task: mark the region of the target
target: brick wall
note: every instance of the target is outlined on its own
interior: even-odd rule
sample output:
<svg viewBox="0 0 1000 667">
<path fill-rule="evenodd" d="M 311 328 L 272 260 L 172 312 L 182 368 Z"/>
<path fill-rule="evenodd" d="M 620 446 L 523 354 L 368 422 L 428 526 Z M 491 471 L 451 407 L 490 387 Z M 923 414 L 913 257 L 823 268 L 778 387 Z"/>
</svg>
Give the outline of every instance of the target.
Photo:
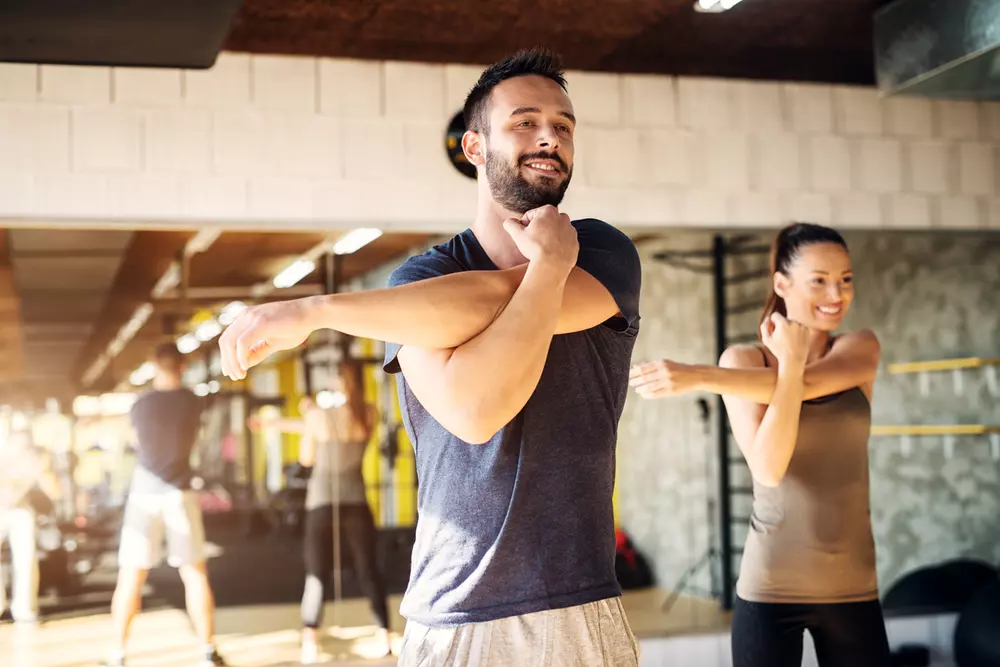
<svg viewBox="0 0 1000 667">
<path fill-rule="evenodd" d="M 361 224 L 452 232 L 466 225 L 473 210 L 475 186 L 448 165 L 443 147 L 443 130 L 479 73 L 478 67 L 223 54 L 212 71 L 191 71 L 0 64 L 0 217 L 36 221 L 63 219 L 115 224 L 148 223 L 189 226 L 213 222 L 228 227 L 280 226 L 303 229 Z M 814 85 L 570 72 L 570 90 L 580 120 L 577 175 L 565 208 L 577 216 L 600 216 L 620 226 L 771 226 L 793 217 L 858 227 L 1000 227 L 995 142 L 1000 139 L 1000 105 L 879 97 L 873 89 Z"/>
</svg>

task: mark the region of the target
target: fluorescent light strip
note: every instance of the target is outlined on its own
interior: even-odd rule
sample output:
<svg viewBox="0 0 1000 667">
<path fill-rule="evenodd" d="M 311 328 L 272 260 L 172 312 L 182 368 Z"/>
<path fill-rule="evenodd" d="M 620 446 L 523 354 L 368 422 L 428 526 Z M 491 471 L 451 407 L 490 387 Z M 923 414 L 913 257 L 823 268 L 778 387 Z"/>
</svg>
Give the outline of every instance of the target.
<svg viewBox="0 0 1000 667">
<path fill-rule="evenodd" d="M 697 0 L 695 7 L 696 11 L 708 13 L 717 13 L 725 11 L 732 8 L 741 2 L 741 0 Z"/>
<path fill-rule="evenodd" d="M 185 256 L 189 256 L 207 251 L 221 234 L 222 230 L 217 227 L 208 227 L 202 229 L 186 243 L 184 250 Z"/>
<path fill-rule="evenodd" d="M 333 248 L 334 254 L 341 255 L 351 254 L 375 240 L 383 234 L 381 230 L 373 228 L 360 228 L 351 231 L 341 237 L 334 243 Z"/>
<path fill-rule="evenodd" d="M 214 319 L 211 319 L 204 322 L 197 327 L 194 334 L 197 339 L 202 342 L 208 342 L 217 336 L 222 333 L 222 325 Z"/>
<path fill-rule="evenodd" d="M 155 377 L 156 369 L 155 365 L 151 362 L 146 362 L 130 374 L 129 381 L 133 386 L 138 387 L 144 385 Z"/>
<path fill-rule="evenodd" d="M 100 355 L 91 365 L 87 370 L 82 379 L 85 386 L 89 387 L 91 385 L 101 376 L 107 367 L 109 362 L 109 359 L 106 353 Z"/>
<path fill-rule="evenodd" d="M 200 347 L 201 343 L 198 338 L 191 334 L 186 334 L 177 339 L 176 345 L 178 350 L 181 354 L 188 354 L 196 350 Z"/>
<path fill-rule="evenodd" d="M 314 262 L 310 259 L 300 258 L 287 267 L 274 277 L 272 283 L 274 287 L 280 289 L 292 287 L 315 270 L 316 266 Z"/>
<path fill-rule="evenodd" d="M 180 264 L 174 261 L 159 279 L 153 288 L 152 293 L 153 298 L 158 299 L 162 298 L 171 290 L 177 287 L 180 283 L 181 277 Z"/>
<path fill-rule="evenodd" d="M 243 302 L 238 301 L 234 301 L 223 307 L 219 314 L 218 319 L 219 323 L 224 326 L 227 326 L 233 322 L 247 307 Z"/>
</svg>

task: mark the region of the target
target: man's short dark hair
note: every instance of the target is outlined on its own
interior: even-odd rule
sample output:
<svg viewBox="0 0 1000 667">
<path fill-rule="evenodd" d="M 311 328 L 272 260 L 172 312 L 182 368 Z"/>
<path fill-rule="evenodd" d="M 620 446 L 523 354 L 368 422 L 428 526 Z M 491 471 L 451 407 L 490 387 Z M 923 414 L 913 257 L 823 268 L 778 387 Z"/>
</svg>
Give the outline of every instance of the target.
<svg viewBox="0 0 1000 667">
<path fill-rule="evenodd" d="M 174 342 L 164 342 L 157 346 L 154 353 L 154 361 L 160 366 L 176 370 L 181 368 L 183 364 L 184 358 Z"/>
<path fill-rule="evenodd" d="M 486 69 L 468 95 L 465 102 L 463 113 L 466 128 L 477 132 L 488 133 L 489 125 L 488 102 L 493 89 L 502 82 L 515 77 L 533 75 L 546 77 L 558 84 L 565 91 L 567 87 L 561 59 L 557 54 L 543 48 L 520 51 L 497 62 Z"/>
</svg>

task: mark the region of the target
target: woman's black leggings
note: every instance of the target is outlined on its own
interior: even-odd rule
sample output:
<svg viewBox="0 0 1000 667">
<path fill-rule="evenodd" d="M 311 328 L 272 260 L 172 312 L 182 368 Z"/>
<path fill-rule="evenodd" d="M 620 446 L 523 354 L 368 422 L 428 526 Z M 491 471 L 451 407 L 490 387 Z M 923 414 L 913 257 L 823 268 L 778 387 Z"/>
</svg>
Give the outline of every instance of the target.
<svg viewBox="0 0 1000 667">
<path fill-rule="evenodd" d="M 808 630 L 812 637 L 820 667 L 891 667 L 891 659 L 880 602 L 876 600 L 853 603 L 824 604 L 758 603 L 737 598 L 734 608 L 732 623 L 732 645 L 733 667 L 801 667 L 803 651 L 803 631 Z"/>
<path fill-rule="evenodd" d="M 369 600 L 376 623 L 382 628 L 389 629 L 385 583 L 377 567 L 376 530 L 368 504 L 338 505 L 340 537 L 362 590 Z M 305 522 L 304 548 L 305 552 L 306 580 L 301 607 L 303 625 L 307 628 L 317 628 L 321 625 L 325 596 L 325 588 L 330 580 L 334 567 L 333 506 L 327 505 L 307 511 Z"/>
</svg>

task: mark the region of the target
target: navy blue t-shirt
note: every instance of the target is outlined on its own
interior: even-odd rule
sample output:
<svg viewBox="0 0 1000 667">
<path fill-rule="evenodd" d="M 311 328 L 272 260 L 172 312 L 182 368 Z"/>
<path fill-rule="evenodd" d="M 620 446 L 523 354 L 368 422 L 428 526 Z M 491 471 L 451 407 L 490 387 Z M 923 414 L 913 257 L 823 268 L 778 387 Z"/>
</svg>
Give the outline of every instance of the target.
<svg viewBox="0 0 1000 667">
<path fill-rule="evenodd" d="M 612 503 L 617 427 L 627 395 L 629 366 L 639 323 L 638 307 L 641 277 L 639 255 L 627 235 L 602 221 L 589 219 L 575 222 L 580 248 L 577 265 L 602 283 L 614 298 L 622 315 L 589 330 L 553 337 L 539 385 L 521 412 L 486 444 L 472 445 L 451 434 L 424 409 L 401 376 L 398 386 L 404 424 L 415 448 L 418 485 L 418 518 L 409 585 L 400 610 L 404 616 L 426 626 L 441 627 L 487 621 L 544 610 L 570 607 L 620 595 L 614 569 L 615 547 Z M 389 277 L 390 287 L 462 271 L 497 269 L 470 229 L 408 261 Z M 385 370 L 398 374 L 398 345 L 387 344 Z"/>
<path fill-rule="evenodd" d="M 188 490 L 193 476 L 190 460 L 201 427 L 202 400 L 189 390 L 181 388 L 163 391 L 152 390 L 139 397 L 133 405 L 130 412 L 132 424 L 137 436 L 137 462 L 140 467 L 153 475 L 135 475 L 132 490 L 152 493 L 177 489 Z"/>
</svg>

